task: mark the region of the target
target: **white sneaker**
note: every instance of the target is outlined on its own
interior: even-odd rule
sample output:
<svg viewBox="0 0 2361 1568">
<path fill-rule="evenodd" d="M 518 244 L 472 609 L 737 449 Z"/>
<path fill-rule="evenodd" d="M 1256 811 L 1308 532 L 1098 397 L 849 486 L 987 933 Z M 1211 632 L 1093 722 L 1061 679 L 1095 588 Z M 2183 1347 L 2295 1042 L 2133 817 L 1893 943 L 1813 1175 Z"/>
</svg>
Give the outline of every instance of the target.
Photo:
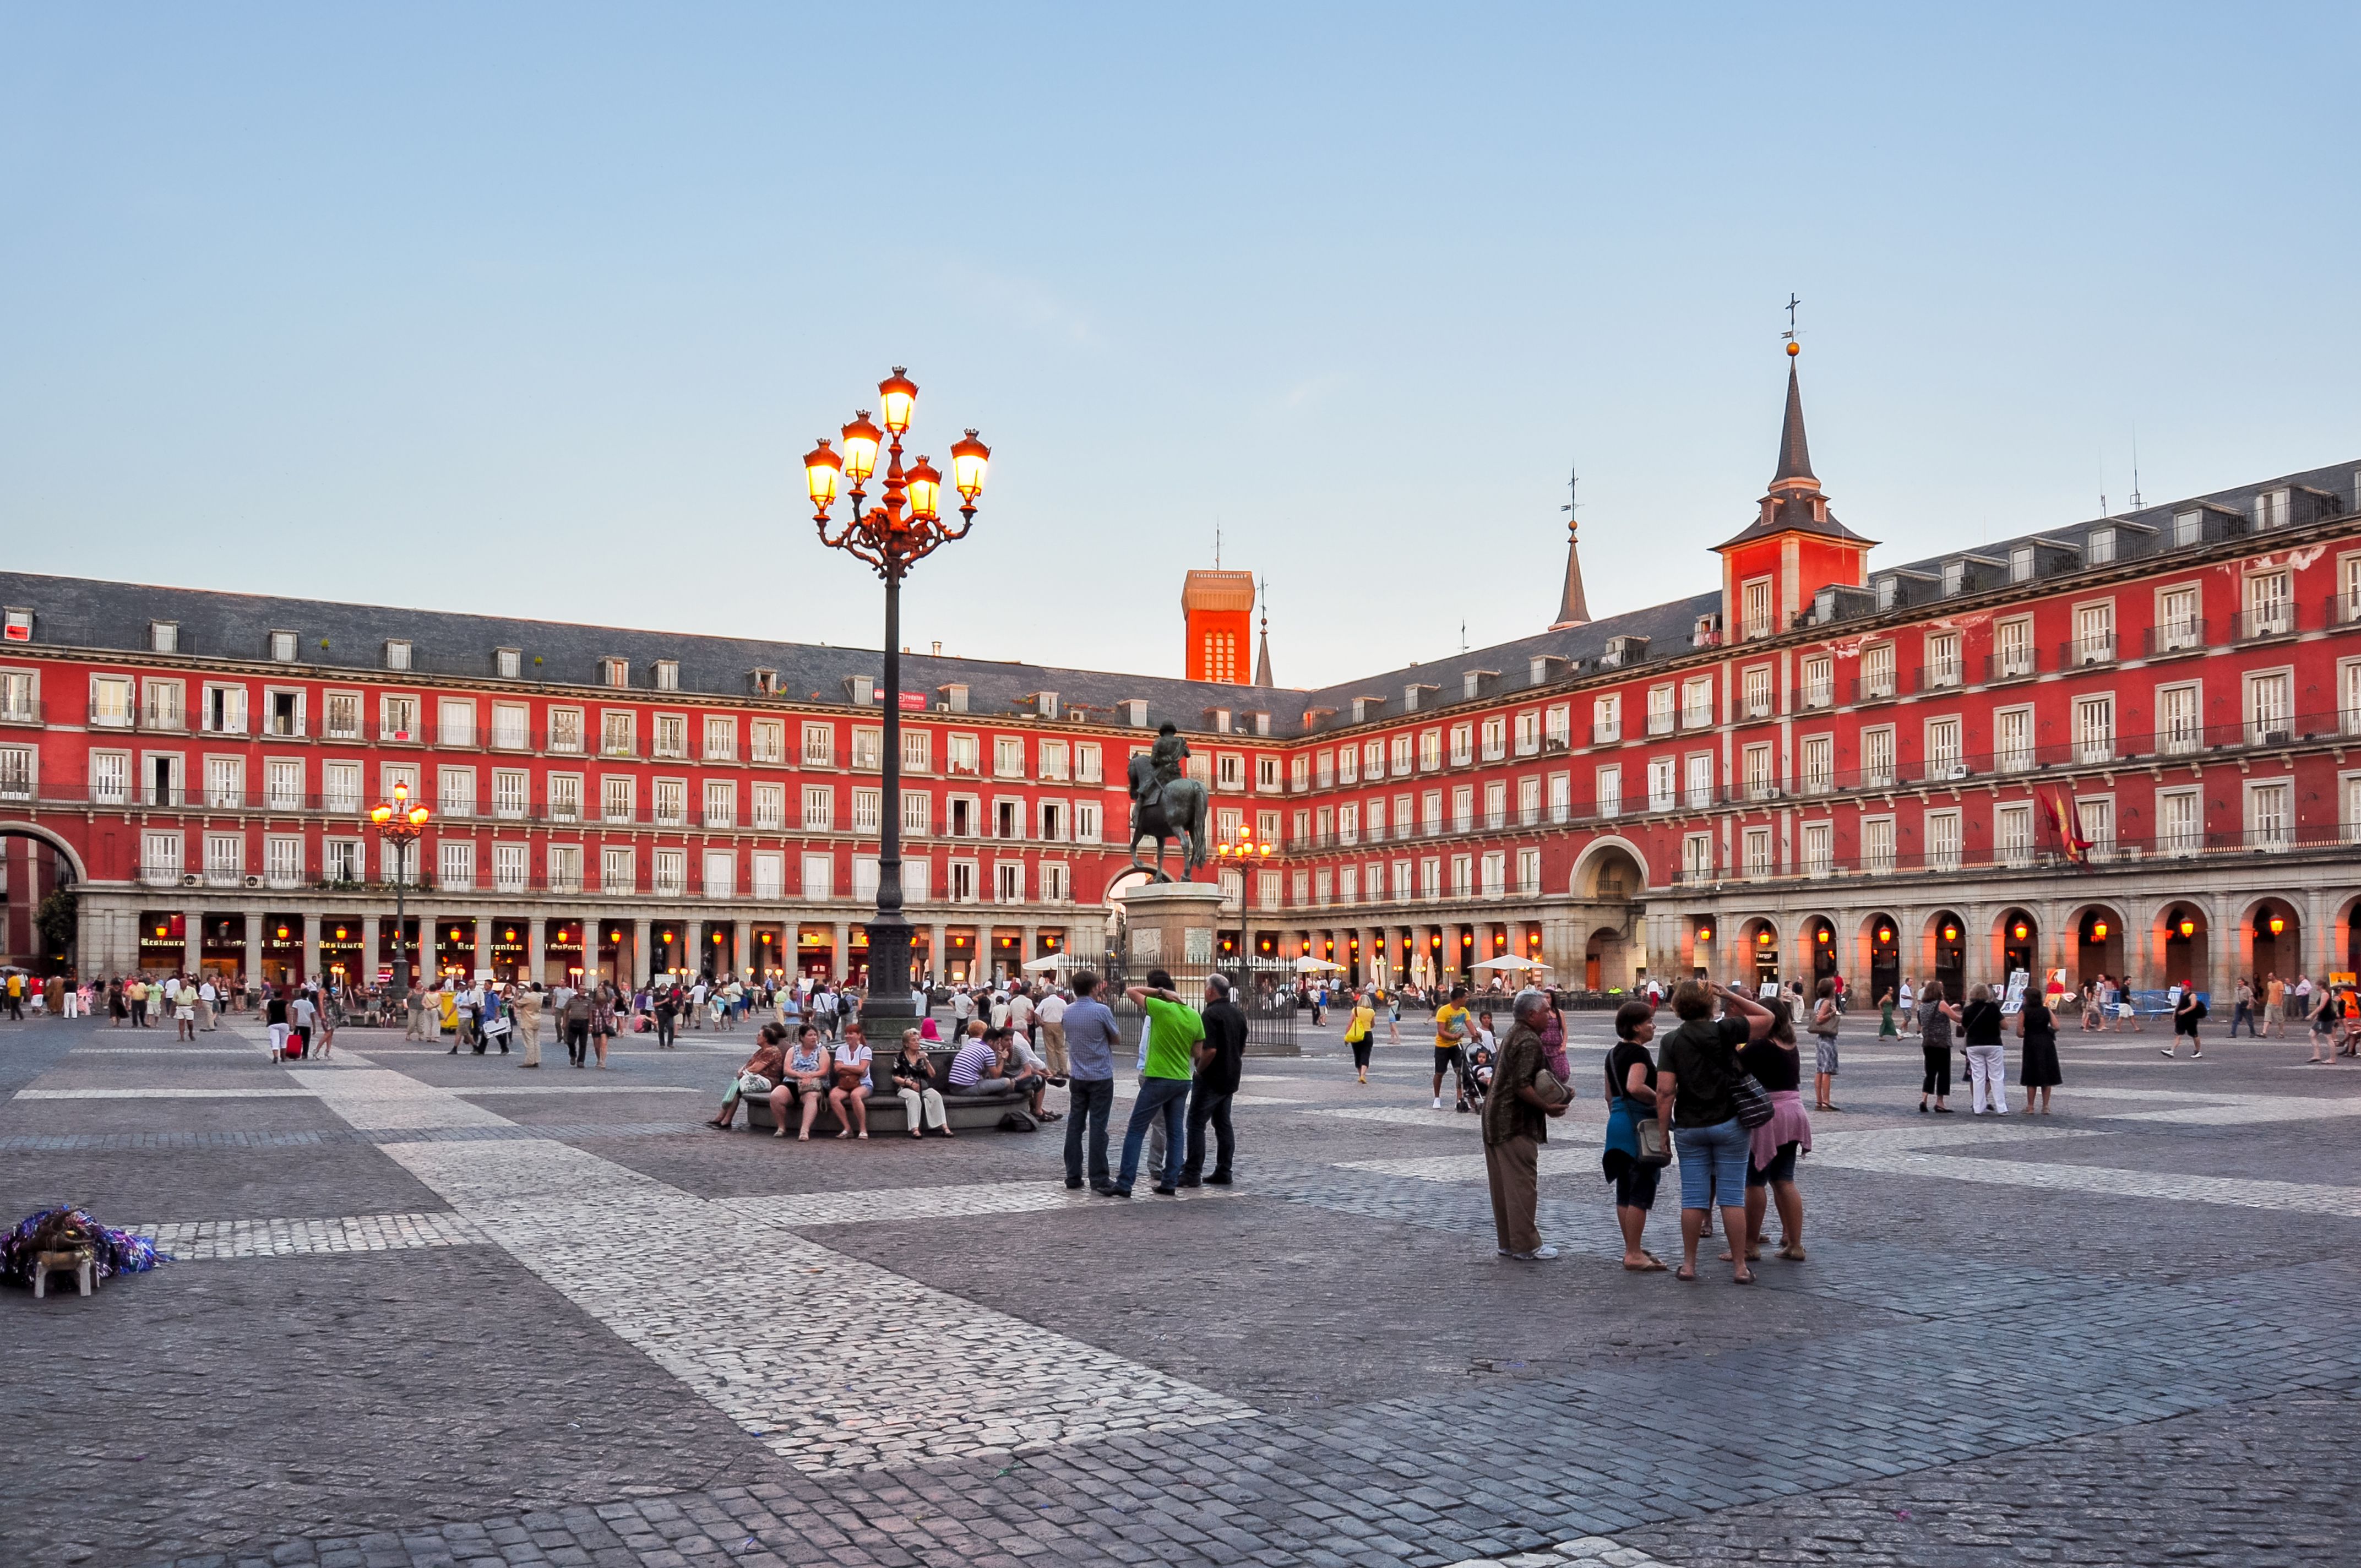
<svg viewBox="0 0 2361 1568">
<path fill-rule="evenodd" d="M 1436 1110 L 1442 1109 L 1442 1102 L 1438 1095 L 1433 1102 L 1433 1108 Z"/>
<path fill-rule="evenodd" d="M 1559 1252 L 1554 1245 L 1545 1245 L 1528 1252 L 1512 1253 L 1510 1256 L 1522 1261 L 1545 1261 L 1554 1260 L 1559 1256 Z"/>
</svg>

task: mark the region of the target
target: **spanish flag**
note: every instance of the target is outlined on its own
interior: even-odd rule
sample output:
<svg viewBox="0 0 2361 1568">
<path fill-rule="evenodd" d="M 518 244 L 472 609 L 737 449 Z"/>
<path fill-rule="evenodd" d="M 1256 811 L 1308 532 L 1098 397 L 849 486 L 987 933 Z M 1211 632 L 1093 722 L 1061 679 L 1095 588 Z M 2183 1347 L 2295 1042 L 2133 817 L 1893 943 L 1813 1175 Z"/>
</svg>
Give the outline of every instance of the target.
<svg viewBox="0 0 2361 1568">
<path fill-rule="evenodd" d="M 2052 820 L 2062 850 L 2070 864 L 2086 865 L 2092 842 L 2080 832 L 2078 810 L 2060 791 L 2053 789 L 2050 800 Z"/>
</svg>

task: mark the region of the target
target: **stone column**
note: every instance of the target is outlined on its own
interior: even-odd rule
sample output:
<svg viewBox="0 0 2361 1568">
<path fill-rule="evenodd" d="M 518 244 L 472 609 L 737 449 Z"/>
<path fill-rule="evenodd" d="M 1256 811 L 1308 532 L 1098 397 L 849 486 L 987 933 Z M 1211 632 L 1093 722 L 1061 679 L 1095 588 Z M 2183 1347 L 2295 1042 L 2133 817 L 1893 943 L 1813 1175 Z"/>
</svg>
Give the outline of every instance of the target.
<svg viewBox="0 0 2361 1568">
<path fill-rule="evenodd" d="M 731 972 L 742 981 L 747 972 L 748 956 L 751 950 L 752 931 L 750 920 L 734 920 L 731 924 L 731 933 L 730 944 Z"/>
<path fill-rule="evenodd" d="M 374 987 L 379 961 L 380 920 L 378 916 L 368 915 L 361 917 L 359 923 L 361 958 L 353 979 L 358 983 Z"/>
<path fill-rule="evenodd" d="M 306 913 L 297 916 L 302 932 L 302 973 L 301 979 L 307 981 L 318 979 L 322 972 L 320 943 L 321 919 L 317 915 Z"/>
<path fill-rule="evenodd" d="M 851 927 L 849 922 L 840 921 L 832 926 L 832 960 L 833 977 L 840 980 L 849 978 L 851 973 L 850 945 Z"/>
<path fill-rule="evenodd" d="M 628 978 L 634 986 L 651 977 L 653 922 L 651 917 L 635 917 L 631 924 L 631 948 Z"/>
<path fill-rule="evenodd" d="M 202 969 L 203 911 L 191 910 L 183 913 L 183 970 L 193 975 Z"/>
<path fill-rule="evenodd" d="M 475 917 L 473 948 L 473 970 L 479 972 L 489 970 L 491 961 L 490 953 L 492 918 L 489 915 L 479 914 Z"/>
<path fill-rule="evenodd" d="M 586 913 L 578 916 L 581 942 L 580 966 L 583 971 L 582 982 L 586 988 L 595 984 L 598 975 L 598 943 L 602 934 L 598 917 L 593 913 Z"/>
<path fill-rule="evenodd" d="M 1029 923 L 1023 926 L 1021 935 L 1020 965 L 1040 955 L 1038 950 L 1040 926 Z"/>
<path fill-rule="evenodd" d="M 241 915 L 245 924 L 246 971 L 249 981 L 259 981 L 263 972 L 263 950 L 265 914 L 259 910 L 247 910 Z"/>
<path fill-rule="evenodd" d="M 528 980 L 546 984 L 547 937 L 548 913 L 544 907 L 536 906 L 530 912 L 527 923 L 527 958 Z"/>
<path fill-rule="evenodd" d="M 948 973 L 948 957 L 949 927 L 946 924 L 935 923 L 928 926 L 930 941 L 928 966 L 934 980 L 939 983 Z M 788 946 L 793 949 L 793 927 L 789 927 Z"/>
</svg>

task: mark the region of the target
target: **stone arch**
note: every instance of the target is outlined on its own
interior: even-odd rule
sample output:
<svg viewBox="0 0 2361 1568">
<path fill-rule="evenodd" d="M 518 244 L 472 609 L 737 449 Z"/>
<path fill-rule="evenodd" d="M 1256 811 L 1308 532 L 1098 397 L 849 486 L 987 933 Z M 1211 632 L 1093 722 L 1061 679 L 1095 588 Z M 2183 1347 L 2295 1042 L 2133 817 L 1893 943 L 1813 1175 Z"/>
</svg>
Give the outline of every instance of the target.
<svg viewBox="0 0 2361 1568">
<path fill-rule="evenodd" d="M 1638 844 L 1619 835 L 1607 835 L 1592 839 L 1578 854 L 1569 878 L 1568 894 L 1577 898 L 1618 897 L 1631 898 L 1643 894 L 1653 886 L 1646 856 Z M 1598 884 L 1602 874 L 1615 867 L 1619 855 L 1637 872 L 1636 883 L 1620 894 L 1600 894 Z"/>
<path fill-rule="evenodd" d="M 2142 989 L 2161 990 L 2185 981 L 2202 992 L 2210 992 L 2212 969 L 2222 927 L 2214 900 L 2202 895 L 2191 894 L 2154 901 L 2147 916 L 2153 968 Z M 2194 927 L 2185 934 L 2180 928 L 2185 922 Z"/>
<path fill-rule="evenodd" d="M 1734 981 L 1743 981 L 1751 989 L 1763 980 L 1784 974 L 1786 960 L 1777 921 L 1773 916 L 1760 915 L 1741 917 L 1734 948 Z"/>
<path fill-rule="evenodd" d="M 63 855 L 72 873 L 71 882 L 79 883 L 88 881 L 87 867 L 77 849 L 53 829 L 32 822 L 17 820 L 0 820 L 0 837 L 21 836 L 36 839 L 48 844 Z"/>
<path fill-rule="evenodd" d="M 2251 977 L 2256 983 L 2258 1000 L 2270 972 L 2290 984 L 2303 967 L 2304 916 L 2302 908 L 2294 897 L 2277 893 L 2252 897 L 2238 913 L 2235 931 L 2225 932 L 2234 970 L 2233 986 L 2238 977 Z M 2276 917 L 2283 924 L 2280 931 L 2271 932 L 2268 923 Z"/>
<path fill-rule="evenodd" d="M 1873 909 L 1862 916 L 1856 933 L 1857 971 L 1861 978 L 1853 992 L 1860 1001 L 1874 1006 L 1889 990 L 1897 992 L 1908 946 L 1901 920 L 1889 911 Z"/>
<path fill-rule="evenodd" d="M 2111 901 L 2088 901 L 2070 906 L 2064 914 L 2060 933 L 2069 959 L 2069 973 L 2078 986 L 2092 983 L 2103 973 L 2120 985 L 2127 985 L 2129 919 L 2121 905 Z"/>
<path fill-rule="evenodd" d="M 1946 1001 L 1955 1004 L 1964 998 L 1968 971 L 1968 945 L 1971 935 L 1966 916 L 1955 907 L 1938 907 L 1925 916 L 1920 936 L 1922 960 L 1919 971 L 1924 978 L 1942 983 Z"/>
</svg>

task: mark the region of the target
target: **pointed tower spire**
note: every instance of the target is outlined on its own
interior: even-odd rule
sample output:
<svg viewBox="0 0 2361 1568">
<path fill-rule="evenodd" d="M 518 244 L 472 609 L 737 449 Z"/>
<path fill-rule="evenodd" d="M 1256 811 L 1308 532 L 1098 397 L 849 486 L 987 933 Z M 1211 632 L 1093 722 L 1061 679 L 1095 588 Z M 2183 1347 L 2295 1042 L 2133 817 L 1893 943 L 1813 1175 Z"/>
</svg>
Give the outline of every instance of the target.
<svg viewBox="0 0 2361 1568">
<path fill-rule="evenodd" d="M 1550 630 L 1565 630 L 1587 624 L 1589 620 L 1578 554 L 1578 469 L 1570 471 L 1568 503 L 1560 509 L 1568 515 L 1567 557 L 1560 606 Z"/>
<path fill-rule="evenodd" d="M 1817 481 L 1810 464 L 1796 367 L 1792 356 L 1778 462 L 1773 483 L 1773 490 L 1791 480 L 1806 480 L 1817 487 Z"/>
<path fill-rule="evenodd" d="M 1275 687 L 1276 682 L 1273 678 L 1268 636 L 1268 580 L 1266 576 L 1261 583 L 1260 624 L 1259 641 L 1254 683 L 1258 687 Z"/>
</svg>

